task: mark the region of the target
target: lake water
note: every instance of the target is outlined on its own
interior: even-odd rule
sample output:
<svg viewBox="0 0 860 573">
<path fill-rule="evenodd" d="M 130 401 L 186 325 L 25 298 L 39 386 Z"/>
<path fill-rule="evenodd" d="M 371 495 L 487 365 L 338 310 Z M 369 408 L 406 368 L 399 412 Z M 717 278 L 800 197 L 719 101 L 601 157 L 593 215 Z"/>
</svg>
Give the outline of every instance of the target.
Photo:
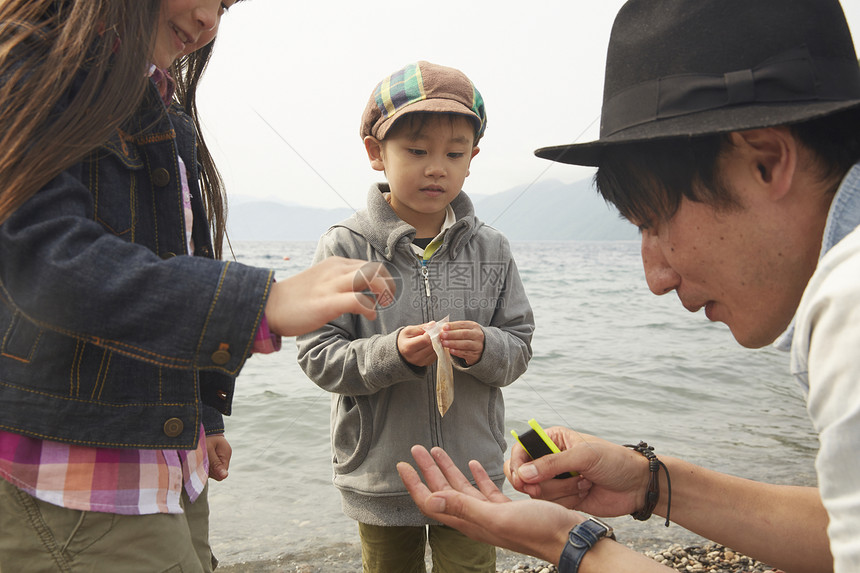
<svg viewBox="0 0 860 573">
<path fill-rule="evenodd" d="M 535 314 L 534 354 L 527 373 L 505 390 L 507 433 L 528 430 L 527 421 L 534 416 L 543 426 L 563 425 L 619 443 L 649 442 L 657 451 L 738 476 L 784 484 L 813 485 L 817 439 L 806 414 L 801 391 L 788 372 L 788 356 L 770 348 L 752 351 L 738 346 L 724 325 L 709 323 L 702 313 L 690 316 L 673 294 L 657 298 L 646 289 L 637 242 L 618 242 L 551 242 L 513 243 L 514 254 Z M 233 415 L 227 419 L 227 436 L 234 450 L 229 479 L 211 483 L 211 541 L 216 555 L 225 565 L 259 560 L 278 561 L 286 571 L 317 571 L 301 563 L 326 563 L 320 572 L 359 571 L 357 525 L 340 512 L 340 495 L 331 483 L 329 439 L 329 394 L 308 381 L 297 364 L 294 340 L 285 338 L 282 352 L 251 357 L 238 379 Z M 309 266 L 316 244 L 308 242 L 247 242 L 232 245 L 237 261 L 276 269 L 278 279 L 292 275 Z M 667 530 L 658 518 L 642 523 L 624 517 L 611 520 L 621 539 L 642 548 L 699 540 L 674 524 Z"/>
</svg>

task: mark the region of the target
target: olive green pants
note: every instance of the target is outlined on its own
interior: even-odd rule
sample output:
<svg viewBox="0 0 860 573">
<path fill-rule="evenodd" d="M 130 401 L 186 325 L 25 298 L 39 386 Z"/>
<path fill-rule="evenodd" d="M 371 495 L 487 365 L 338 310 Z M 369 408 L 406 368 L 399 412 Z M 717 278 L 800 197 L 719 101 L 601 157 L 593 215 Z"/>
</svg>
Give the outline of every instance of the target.
<svg viewBox="0 0 860 573">
<path fill-rule="evenodd" d="M 428 541 L 431 549 L 432 573 L 496 573 L 496 550 L 494 546 L 472 540 L 453 528 L 441 525 L 436 525 L 413 527 L 392 527 L 376 526 L 359 523 L 359 530 L 361 538 L 363 573 L 426 573 L 425 560 L 425 547 Z"/>
<path fill-rule="evenodd" d="M 208 538 L 208 485 L 194 504 L 190 503 L 184 490 L 182 496 L 183 514 L 122 515 L 66 509 L 34 498 L 0 477 L 0 573 L 66 573 L 85 572 L 162 573 L 211 573 L 217 563 L 211 553 Z"/>
</svg>

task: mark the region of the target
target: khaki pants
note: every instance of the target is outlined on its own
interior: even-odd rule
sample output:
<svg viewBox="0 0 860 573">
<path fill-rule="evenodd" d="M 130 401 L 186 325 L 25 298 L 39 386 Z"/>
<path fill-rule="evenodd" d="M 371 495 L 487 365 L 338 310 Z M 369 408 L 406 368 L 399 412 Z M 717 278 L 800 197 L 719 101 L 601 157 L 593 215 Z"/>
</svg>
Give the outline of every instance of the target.
<svg viewBox="0 0 860 573">
<path fill-rule="evenodd" d="M 359 523 L 362 548 L 363 573 L 426 573 L 424 554 L 428 536 L 431 552 L 433 573 L 496 573 L 496 548 L 470 539 L 455 529 L 440 525 L 432 525 L 424 527 L 392 527 L 376 526 Z"/>
<path fill-rule="evenodd" d="M 208 541 L 208 486 L 192 505 L 183 490 L 182 503 L 185 514 L 122 515 L 66 509 L 35 499 L 0 477 L 0 573 L 92 572 L 155 573 L 211 573 L 217 563 L 211 553 Z"/>
</svg>

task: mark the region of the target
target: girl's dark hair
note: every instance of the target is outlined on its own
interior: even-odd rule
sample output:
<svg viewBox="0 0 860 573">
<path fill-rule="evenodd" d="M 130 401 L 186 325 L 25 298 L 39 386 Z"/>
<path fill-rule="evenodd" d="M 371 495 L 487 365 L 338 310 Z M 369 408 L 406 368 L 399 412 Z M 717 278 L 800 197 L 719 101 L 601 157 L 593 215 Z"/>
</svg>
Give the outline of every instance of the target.
<svg viewBox="0 0 860 573">
<path fill-rule="evenodd" d="M 614 204 L 622 216 L 639 224 L 649 224 L 670 219 L 676 212 L 683 198 L 707 204 L 719 209 L 730 209 L 738 206 L 736 200 L 718 172 L 717 165 L 720 157 L 732 144 L 727 133 L 699 137 L 676 138 L 617 146 L 604 152 L 595 179 L 595 185 L 606 201 Z M 860 107 L 821 118 L 787 126 L 802 144 L 811 151 L 814 157 L 814 168 L 820 181 L 840 180 L 853 164 L 860 161 Z"/>
<path fill-rule="evenodd" d="M 147 86 L 146 71 L 156 32 L 161 0 L 1 0 L 0 5 L 0 150 L 0 225 L 18 207 L 60 173 L 81 160 L 110 137 L 140 105 Z M 224 228 L 224 206 L 222 182 L 200 135 L 195 98 L 198 83 L 212 50 L 211 44 L 179 61 L 172 70 L 177 82 L 177 99 L 198 125 L 199 158 L 202 166 L 201 185 L 212 231 L 216 257 L 220 257 Z"/>
<path fill-rule="evenodd" d="M 227 206 L 223 180 L 203 138 L 196 102 L 196 95 L 199 82 L 205 70 L 214 47 L 215 41 L 178 60 L 171 68 L 171 74 L 177 82 L 175 96 L 182 109 L 193 119 L 197 134 L 197 160 L 201 166 L 200 175 L 201 192 L 206 208 L 216 258 L 221 258 L 223 242 L 226 237 L 226 224 Z"/>
</svg>

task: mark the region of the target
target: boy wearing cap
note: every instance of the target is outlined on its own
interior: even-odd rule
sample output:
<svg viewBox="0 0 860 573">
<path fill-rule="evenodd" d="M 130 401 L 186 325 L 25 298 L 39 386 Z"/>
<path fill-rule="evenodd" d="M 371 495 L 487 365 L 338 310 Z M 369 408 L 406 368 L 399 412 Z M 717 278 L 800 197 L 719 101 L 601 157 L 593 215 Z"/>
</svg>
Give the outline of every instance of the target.
<svg viewBox="0 0 860 573">
<path fill-rule="evenodd" d="M 648 288 L 660 295 L 675 291 L 686 309 L 727 324 L 738 343 L 755 349 L 775 342 L 778 349 L 790 352 L 791 370 L 807 396 L 808 413 L 821 442 L 816 461 L 818 487 L 793 487 L 743 480 L 656 453 L 646 445 L 627 448 L 559 427 L 547 431 L 562 447 L 562 453 L 532 462 L 515 446 L 507 470 L 515 489 L 561 504 L 492 504 L 505 498 L 486 483 L 481 494 L 463 485 L 459 474 L 437 450 L 435 460 L 418 448 L 415 458 L 428 480 L 426 487 L 405 463 L 399 468 L 414 498 L 427 514 L 482 540 L 519 549 L 558 563 L 560 573 L 596 571 L 669 571 L 611 540 L 606 525 L 565 508 L 575 508 L 601 517 L 632 513 L 638 520 L 657 514 L 717 542 L 786 571 L 860 572 L 860 235 L 860 67 L 839 1 L 825 0 L 629 0 L 616 17 L 608 50 L 599 141 L 539 149 L 536 155 L 556 161 L 598 167 L 596 182 L 599 192 L 642 230 L 642 256 Z M 551 481 L 552 475 L 579 470 L 579 479 Z M 487 501 L 443 490 L 450 484 Z"/>
<path fill-rule="evenodd" d="M 471 459 L 480 461 L 496 483 L 502 484 L 505 449 L 503 387 L 512 383 L 525 371 L 532 352 L 533 315 L 505 236 L 476 219 L 471 201 L 461 190 L 487 122 L 482 97 L 468 78 L 458 70 L 422 61 L 405 67 L 378 83 L 362 117 L 361 134 L 372 168 L 385 173 L 388 182 L 371 185 L 366 208 L 330 229 L 320 240 L 315 260 L 344 254 L 384 263 L 398 282 L 396 297 L 372 322 L 354 315 L 333 321 L 315 333 L 297 338 L 300 366 L 317 385 L 333 393 L 331 421 L 334 481 L 342 495 L 344 513 L 359 522 L 364 572 L 424 572 L 424 547 L 429 537 L 435 571 L 495 572 L 495 547 L 474 541 L 423 516 L 397 476 L 396 463 L 409 457 L 412 445 L 444 446 L 463 470 Z M 437 401 L 437 356 L 424 326 L 449 316 L 440 338 L 453 360 L 453 401 L 447 409 Z"/>
</svg>

